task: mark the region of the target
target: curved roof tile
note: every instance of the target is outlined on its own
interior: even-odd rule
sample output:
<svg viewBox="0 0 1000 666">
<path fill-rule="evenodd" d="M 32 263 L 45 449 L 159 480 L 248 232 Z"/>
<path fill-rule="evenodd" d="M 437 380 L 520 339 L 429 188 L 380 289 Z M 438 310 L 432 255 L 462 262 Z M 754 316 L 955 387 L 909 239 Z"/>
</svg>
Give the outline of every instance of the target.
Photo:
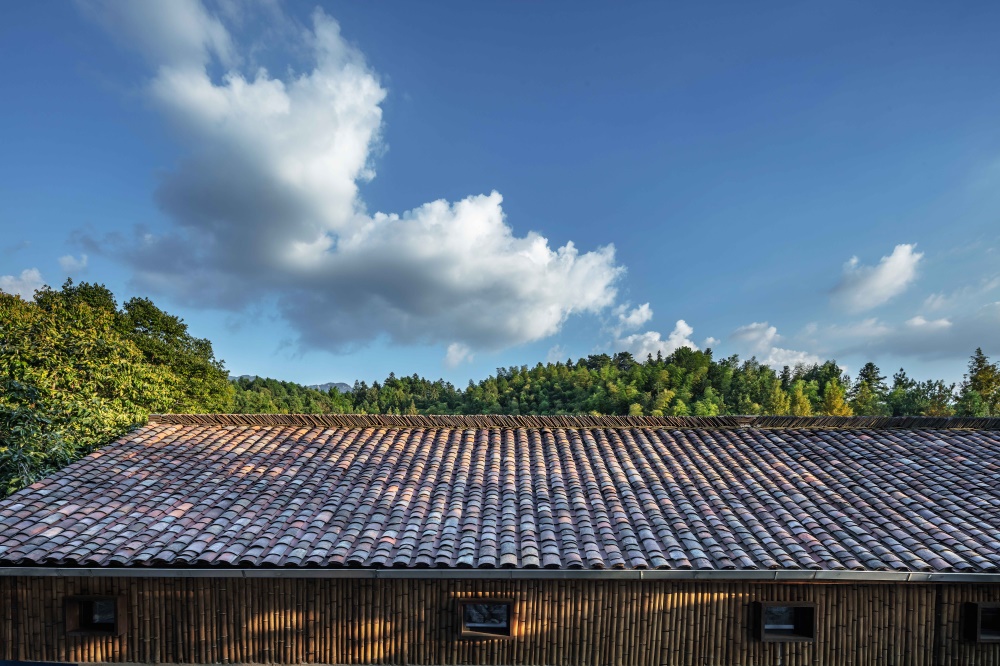
<svg viewBox="0 0 1000 666">
<path fill-rule="evenodd" d="M 714 419 L 695 422 L 577 419 L 475 421 L 490 417 L 447 417 L 442 420 L 345 417 L 342 423 L 305 418 L 163 417 L 0 503 L 0 565 L 154 565 L 432 567 L 763 569 L 995 572 L 1000 570 L 1000 435 L 988 421 L 959 424 L 985 429 L 948 429 L 946 423 L 871 421 L 766 421 Z"/>
</svg>

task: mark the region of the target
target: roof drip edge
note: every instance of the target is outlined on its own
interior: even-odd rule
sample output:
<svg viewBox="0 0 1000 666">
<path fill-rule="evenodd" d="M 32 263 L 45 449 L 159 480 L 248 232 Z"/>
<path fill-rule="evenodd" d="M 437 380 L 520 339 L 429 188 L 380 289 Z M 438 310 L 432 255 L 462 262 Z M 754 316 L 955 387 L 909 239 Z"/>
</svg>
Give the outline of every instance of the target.
<svg viewBox="0 0 1000 666">
<path fill-rule="evenodd" d="M 770 582 L 863 583 L 1000 583 L 1000 573 L 841 571 L 819 570 L 551 570 L 495 569 L 263 569 L 145 568 L 0 567 L 0 577 L 110 577 L 133 578 L 277 578 L 290 579 L 425 579 L 554 580 L 668 580 L 719 581 L 728 580 Z"/>
</svg>

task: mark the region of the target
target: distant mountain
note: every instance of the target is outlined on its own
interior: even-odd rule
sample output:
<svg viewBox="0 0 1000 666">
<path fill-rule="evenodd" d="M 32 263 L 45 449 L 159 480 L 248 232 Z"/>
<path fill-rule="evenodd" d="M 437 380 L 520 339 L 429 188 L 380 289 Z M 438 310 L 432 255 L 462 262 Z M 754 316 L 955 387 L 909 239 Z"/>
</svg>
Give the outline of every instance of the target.
<svg viewBox="0 0 1000 666">
<path fill-rule="evenodd" d="M 348 384 L 340 382 L 327 382 L 327 383 L 312 385 L 308 385 L 307 387 L 323 392 L 327 392 L 332 388 L 336 389 L 338 392 L 343 393 L 349 392 L 353 390 L 352 386 Z"/>
</svg>

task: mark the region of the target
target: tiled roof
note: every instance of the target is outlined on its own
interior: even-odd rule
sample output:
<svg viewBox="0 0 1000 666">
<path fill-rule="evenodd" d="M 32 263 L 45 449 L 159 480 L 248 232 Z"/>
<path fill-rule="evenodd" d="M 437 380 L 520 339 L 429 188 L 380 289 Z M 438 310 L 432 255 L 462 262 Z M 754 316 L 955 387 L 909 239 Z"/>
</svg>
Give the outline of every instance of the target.
<svg viewBox="0 0 1000 666">
<path fill-rule="evenodd" d="M 339 417 L 163 417 L 0 503 L 0 565 L 281 566 L 764 569 L 997 572 L 1000 565 L 1000 430 L 899 427 L 864 428 L 875 421 L 839 422 L 860 427 L 811 427 L 823 422 L 797 420 L 795 427 L 764 427 L 751 420 L 559 420 L 511 421 L 426 419 Z"/>
</svg>

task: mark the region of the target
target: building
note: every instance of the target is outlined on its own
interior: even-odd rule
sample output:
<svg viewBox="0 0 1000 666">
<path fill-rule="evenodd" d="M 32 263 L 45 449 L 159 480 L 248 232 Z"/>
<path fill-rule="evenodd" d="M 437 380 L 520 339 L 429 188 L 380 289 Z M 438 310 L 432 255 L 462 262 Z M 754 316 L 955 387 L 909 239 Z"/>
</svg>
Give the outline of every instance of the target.
<svg viewBox="0 0 1000 666">
<path fill-rule="evenodd" d="M 458 417 L 223 415 L 153 417 L 148 425 L 0 503 L 0 659 L 81 662 L 205 663 L 744 665 L 784 664 L 1000 665 L 1000 419 L 727 417 L 699 418 L 470 416 Z"/>
</svg>

